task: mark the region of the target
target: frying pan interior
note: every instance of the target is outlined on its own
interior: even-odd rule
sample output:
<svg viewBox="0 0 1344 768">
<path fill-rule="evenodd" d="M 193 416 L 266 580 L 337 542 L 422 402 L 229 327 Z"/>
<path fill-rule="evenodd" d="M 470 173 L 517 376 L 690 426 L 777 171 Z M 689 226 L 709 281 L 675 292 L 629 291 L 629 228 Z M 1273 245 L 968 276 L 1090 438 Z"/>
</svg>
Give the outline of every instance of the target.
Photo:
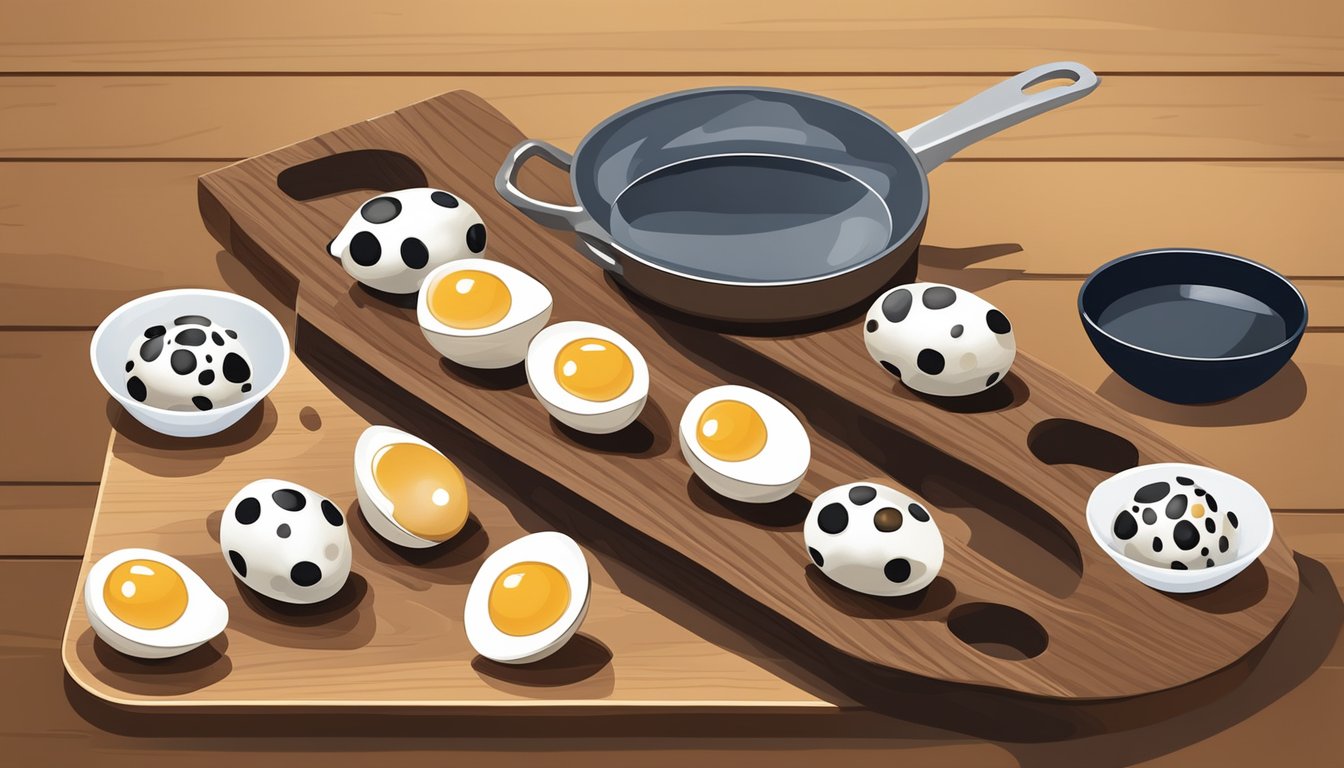
<svg viewBox="0 0 1344 768">
<path fill-rule="evenodd" d="M 573 175 L 578 203 L 626 249 L 657 265 L 692 276 L 746 283 L 807 281 L 853 269 L 879 258 L 920 226 L 927 210 L 927 177 L 913 152 L 893 131 L 873 118 L 830 100 L 796 92 L 746 88 L 687 92 L 623 112 L 596 128 L 579 147 Z"/>
</svg>

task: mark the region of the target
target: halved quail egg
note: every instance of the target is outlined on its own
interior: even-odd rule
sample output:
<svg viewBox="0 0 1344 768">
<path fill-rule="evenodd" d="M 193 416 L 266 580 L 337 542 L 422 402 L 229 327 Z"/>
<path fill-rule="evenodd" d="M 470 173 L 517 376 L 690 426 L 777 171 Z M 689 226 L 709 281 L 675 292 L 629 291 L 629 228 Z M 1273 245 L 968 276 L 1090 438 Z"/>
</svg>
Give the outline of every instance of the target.
<svg viewBox="0 0 1344 768">
<path fill-rule="evenodd" d="M 453 362 L 475 368 L 494 369 L 515 365 L 524 359 L 530 341 L 545 325 L 551 315 L 552 297 L 547 288 L 529 275 L 506 264 L 479 258 L 466 258 L 447 263 L 433 270 L 426 278 L 418 297 L 417 318 L 425 337 L 438 352 Z"/>
<path fill-rule="evenodd" d="M 480 655 L 501 663 L 522 664 L 540 660 L 556 652 L 577 632 L 587 613 L 590 594 L 590 574 L 584 554 L 572 538 L 557 532 L 542 532 L 523 537 L 504 546 L 487 558 L 473 580 L 466 599 L 464 618 L 468 641 Z"/>
<path fill-rule="evenodd" d="M 426 441 L 396 428 L 384 426 L 370 426 L 361 435 L 355 448 L 354 465 L 356 491 L 363 515 L 377 533 L 392 543 L 409 548 L 428 548 L 448 540 L 461 531 L 469 516 L 468 493 L 464 477 L 455 464 Z"/>
<path fill-rule="evenodd" d="M 792 411 L 770 396 L 751 388 L 734 385 L 725 385 L 707 389 L 693 397 L 683 413 L 679 427 L 679 440 L 683 454 L 698 477 L 717 493 L 739 501 L 758 503 L 776 501 L 789 495 L 799 486 L 810 462 L 810 440 L 802 424 Z"/>
<path fill-rule="evenodd" d="M 220 634 L 228 623 L 228 607 L 197 574 L 177 559 L 150 549 L 130 548 L 115 551 L 98 560 L 90 569 L 84 585 L 84 601 L 90 623 L 97 636 L 113 648 L 127 655 L 148 659 L 167 658 L 188 652 Z"/>
<path fill-rule="evenodd" d="M 610 328 L 588 322 L 570 321 L 555 324 L 538 333 L 529 346 L 526 359 L 527 378 L 536 397 L 555 419 L 576 430 L 596 434 L 612 433 L 626 427 L 638 417 L 648 399 L 649 373 L 643 356 L 633 344 Z"/>
</svg>

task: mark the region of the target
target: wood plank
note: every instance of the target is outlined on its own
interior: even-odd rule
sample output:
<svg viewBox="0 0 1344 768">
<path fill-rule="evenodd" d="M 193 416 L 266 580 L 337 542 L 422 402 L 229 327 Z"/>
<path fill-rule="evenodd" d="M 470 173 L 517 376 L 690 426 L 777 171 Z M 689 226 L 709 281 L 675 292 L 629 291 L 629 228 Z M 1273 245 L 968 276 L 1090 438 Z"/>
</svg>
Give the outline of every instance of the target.
<svg viewBox="0 0 1344 768">
<path fill-rule="evenodd" d="M 0 409 L 0 418 L 6 439 L 0 445 L 0 482 L 40 483 L 97 482 L 101 475 L 109 429 L 108 406 L 111 401 L 92 375 L 88 354 L 90 331 L 0 331 L 0 381 L 6 382 L 8 395 Z"/>
<path fill-rule="evenodd" d="M 321 5 L 246 0 L 209 13 L 182 14 L 167 0 L 116 6 L 86 0 L 71 4 L 28 3 L 8 14 L 0 55 L 0 70 L 9 71 L 684 71 L 1007 72 L 1042 61 L 1076 57 L 1103 71 L 1344 71 L 1344 26 L 1337 3 L 1301 1 L 1230 6 L 1217 0 L 1172 4 L 1156 0 L 1109 4 L 1040 0 L 1015 4 L 1011 16 L 994 0 L 914 6 L 877 0 L 825 4 L 796 0 L 780 0 L 766 4 L 696 0 L 664 5 L 601 0 L 573 10 L 545 2 L 478 4 L 469 8 L 427 0 L 405 0 L 394 7 L 373 7 L 349 0 Z"/>
<path fill-rule="evenodd" d="M 1337 200 L 1344 199 L 1344 163 L 1078 163 L 1027 162 L 947 164 L 931 176 L 933 203 L 921 257 L 925 266 L 962 270 L 974 288 L 1025 276 L 1083 275 L 1110 258 L 1149 246 L 1180 244 L 1226 249 L 1260 260 L 1292 276 L 1344 275 L 1344 263 L 1336 257 L 1337 244 L 1344 241 L 1344 219 L 1333 212 Z M 0 163 L 0 226 L 6 234 L 0 249 L 8 258 L 0 283 L 0 325 L 93 326 L 118 305 L 141 294 L 173 286 L 224 287 L 245 278 L 201 226 L 196 204 L 195 177 L 218 166 L 215 162 Z M 1344 327 L 1344 307 L 1337 284 L 1299 281 L 1310 302 L 1314 326 Z M 71 190 L 99 203 L 79 209 L 79 226 L 71 226 Z"/>
<path fill-rule="evenodd" d="M 41 485 L 20 484 L 0 486 L 0 556 L 57 556 L 78 557 L 83 554 L 98 490 L 97 485 Z"/>
<path fill-rule="evenodd" d="M 237 158 L 253 155 L 459 88 L 478 93 L 528 134 L 570 149 L 601 119 L 627 106 L 662 93 L 694 87 L 743 84 L 743 76 L 680 76 L 492 77 L 456 75 L 411 77 L 332 76 L 328 77 L 9 77 L 0 80 L 0 158 L 115 157 Z M 1088 98 L 1026 122 L 965 150 L 958 159 L 1047 158 L 1344 158 L 1344 135 L 1332 128 L 1344 124 L 1344 77 L 1191 77 L 1111 76 Z M 747 78 L 751 84 L 811 91 L 856 105 L 899 130 L 935 116 L 1002 79 L 993 75 L 957 76 L 843 77 L 791 75 Z"/>
</svg>

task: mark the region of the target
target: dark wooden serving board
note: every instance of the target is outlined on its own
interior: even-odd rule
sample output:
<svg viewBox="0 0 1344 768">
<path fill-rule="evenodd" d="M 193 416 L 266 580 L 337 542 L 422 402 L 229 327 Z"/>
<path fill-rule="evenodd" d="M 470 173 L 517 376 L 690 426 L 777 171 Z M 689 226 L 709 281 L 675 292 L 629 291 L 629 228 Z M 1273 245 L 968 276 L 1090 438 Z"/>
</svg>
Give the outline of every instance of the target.
<svg viewBox="0 0 1344 768">
<path fill-rule="evenodd" d="M 1298 592 L 1292 553 L 1277 538 L 1257 563 L 1225 585 L 1202 595 L 1179 597 L 1152 591 L 1130 578 L 1097 549 L 1086 529 L 1084 506 L 1092 487 L 1111 473 L 1136 463 L 1199 460 L 1131 422 L 1122 412 L 1021 352 L 1007 381 L 982 396 L 944 405 L 913 396 L 867 358 L 855 319 L 824 330 L 773 337 L 728 334 L 670 314 L 610 283 L 565 241 L 512 209 L 493 192 L 493 177 L 507 151 L 524 136 L 501 115 L 471 93 L 454 92 L 221 169 L 200 179 L 200 208 L 208 230 L 280 295 L 293 300 L 299 320 L 295 351 L 307 362 L 434 442 L 458 431 L 474 434 L 511 483 L 550 510 L 553 522 L 593 547 L 631 562 L 867 704 L 937 708 L 930 695 L 961 683 L 956 708 L 1030 697 L 1089 700 L 1146 694 L 1191 682 L 1234 663 L 1270 636 Z M 410 307 L 357 286 L 323 248 L 357 206 L 375 191 L 427 184 L 459 193 L 476 207 L 489 226 L 488 256 L 521 267 L 548 285 L 555 297 L 554 320 L 585 319 L 613 327 L 639 346 L 651 369 L 650 401 L 638 422 L 615 436 L 587 437 L 557 426 L 531 397 L 520 368 L 486 373 L 446 364 L 424 341 Z M 900 599 L 873 599 L 835 587 L 807 562 L 800 527 L 811 498 L 830 486 L 863 478 L 889 478 L 936 508 L 948 548 L 942 574 L 924 593 Z M 721 501 L 694 479 L 677 446 L 675 424 L 692 394 L 720 383 L 742 383 L 773 393 L 798 411 L 813 439 L 813 463 L 797 495 L 760 507 Z M 539 196 L 568 199 L 568 180 L 553 167 L 526 168 L 521 184 Z"/>
</svg>

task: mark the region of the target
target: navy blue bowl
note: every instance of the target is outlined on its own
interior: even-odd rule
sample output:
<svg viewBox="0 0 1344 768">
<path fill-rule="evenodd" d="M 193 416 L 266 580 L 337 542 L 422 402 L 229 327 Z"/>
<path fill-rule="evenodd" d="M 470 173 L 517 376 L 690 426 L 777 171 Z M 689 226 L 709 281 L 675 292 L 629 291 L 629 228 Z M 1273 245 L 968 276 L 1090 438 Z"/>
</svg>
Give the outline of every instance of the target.
<svg viewBox="0 0 1344 768">
<path fill-rule="evenodd" d="M 1101 266 L 1086 279 L 1080 290 L 1078 304 L 1082 323 L 1095 349 L 1115 373 L 1141 391 L 1169 402 L 1188 404 L 1216 402 L 1241 395 L 1268 381 L 1289 361 L 1307 326 L 1307 305 L 1301 293 L 1282 275 L 1256 262 L 1230 254 L 1196 249 L 1156 249 L 1126 255 Z"/>
</svg>

